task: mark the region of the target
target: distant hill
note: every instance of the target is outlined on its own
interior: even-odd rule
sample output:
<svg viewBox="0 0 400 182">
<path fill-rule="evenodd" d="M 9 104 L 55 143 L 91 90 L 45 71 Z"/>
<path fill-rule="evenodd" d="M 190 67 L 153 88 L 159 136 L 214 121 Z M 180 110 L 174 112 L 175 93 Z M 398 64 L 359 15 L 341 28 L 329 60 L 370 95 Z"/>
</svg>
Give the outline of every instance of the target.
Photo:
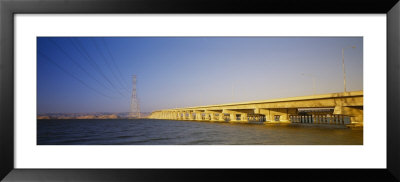
<svg viewBox="0 0 400 182">
<path fill-rule="evenodd" d="M 38 114 L 37 117 L 38 120 L 47 119 L 135 119 L 130 117 L 130 113 L 125 112 L 123 113 L 114 113 L 102 112 L 98 112 L 96 113 L 52 113 Z M 151 113 L 146 112 L 142 112 L 140 118 L 147 118 Z"/>
</svg>

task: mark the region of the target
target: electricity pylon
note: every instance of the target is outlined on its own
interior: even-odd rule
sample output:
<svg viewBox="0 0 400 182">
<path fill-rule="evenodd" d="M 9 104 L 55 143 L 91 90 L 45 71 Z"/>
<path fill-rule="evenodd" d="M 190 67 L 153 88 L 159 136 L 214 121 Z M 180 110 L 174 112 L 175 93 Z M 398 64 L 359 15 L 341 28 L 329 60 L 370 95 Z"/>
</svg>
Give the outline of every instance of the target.
<svg viewBox="0 0 400 182">
<path fill-rule="evenodd" d="M 133 75 L 132 78 L 133 78 L 132 87 L 131 104 L 130 109 L 130 113 L 131 111 L 130 116 L 133 118 L 140 118 L 140 109 L 139 102 L 137 98 L 136 91 L 136 75 Z"/>
</svg>

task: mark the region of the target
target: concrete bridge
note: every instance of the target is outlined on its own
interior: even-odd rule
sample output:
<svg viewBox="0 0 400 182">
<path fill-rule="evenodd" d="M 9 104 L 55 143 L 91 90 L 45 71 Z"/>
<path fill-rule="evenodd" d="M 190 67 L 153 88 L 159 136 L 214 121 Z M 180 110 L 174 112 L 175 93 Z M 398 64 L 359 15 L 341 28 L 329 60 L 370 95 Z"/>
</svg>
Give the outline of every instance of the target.
<svg viewBox="0 0 400 182">
<path fill-rule="evenodd" d="M 348 92 L 327 94 L 286 98 L 246 102 L 191 107 L 160 110 L 152 112 L 149 118 L 154 119 L 187 120 L 223 122 L 246 122 L 283 123 L 299 123 L 322 124 L 363 125 L 363 91 Z"/>
</svg>

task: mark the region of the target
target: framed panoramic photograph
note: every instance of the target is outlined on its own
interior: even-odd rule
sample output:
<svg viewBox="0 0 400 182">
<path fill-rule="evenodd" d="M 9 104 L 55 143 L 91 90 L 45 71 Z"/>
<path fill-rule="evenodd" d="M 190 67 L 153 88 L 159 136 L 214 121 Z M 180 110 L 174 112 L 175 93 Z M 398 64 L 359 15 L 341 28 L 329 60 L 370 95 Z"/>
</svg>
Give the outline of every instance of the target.
<svg viewBox="0 0 400 182">
<path fill-rule="evenodd" d="M 299 180 L 303 181 L 350 180 L 400 181 L 398 105 L 399 79 L 399 5 L 397 1 L 377 2 L 344 1 L 323 3 L 312 1 L 296 2 L 284 1 L 248 2 L 170 2 L 148 1 L 144 2 L 126 1 L 4 1 L 0 1 L 1 29 L 1 123 L 1 168 L 0 179 L 7 181 L 29 180 L 34 181 L 146 181 L 221 180 L 227 176 L 249 180 L 268 178 L 275 181 Z"/>
<path fill-rule="evenodd" d="M 363 145 L 363 37 L 250 37 L 37 37 L 37 145 L 238 145 L 317 145 Z M 344 57 L 344 49 L 350 52 L 346 54 L 347 66 L 345 70 Z M 199 122 L 180 122 L 182 121 L 201 121 Z M 338 75 L 340 68 L 344 72 Z M 277 79 L 274 75 L 280 75 Z"/>
</svg>

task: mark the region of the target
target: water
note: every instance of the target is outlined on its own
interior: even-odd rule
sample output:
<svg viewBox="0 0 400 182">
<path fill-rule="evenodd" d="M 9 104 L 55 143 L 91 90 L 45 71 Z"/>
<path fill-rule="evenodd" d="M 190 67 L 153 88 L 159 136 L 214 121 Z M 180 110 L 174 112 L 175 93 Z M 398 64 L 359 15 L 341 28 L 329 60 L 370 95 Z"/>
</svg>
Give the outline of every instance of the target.
<svg viewBox="0 0 400 182">
<path fill-rule="evenodd" d="M 200 122 L 190 121 L 154 120 L 146 119 L 130 120 L 119 120 L 37 120 L 37 144 L 40 145 L 363 145 L 363 129 L 336 128 L 328 127 L 302 127 L 291 125 L 240 124 Z"/>
</svg>

